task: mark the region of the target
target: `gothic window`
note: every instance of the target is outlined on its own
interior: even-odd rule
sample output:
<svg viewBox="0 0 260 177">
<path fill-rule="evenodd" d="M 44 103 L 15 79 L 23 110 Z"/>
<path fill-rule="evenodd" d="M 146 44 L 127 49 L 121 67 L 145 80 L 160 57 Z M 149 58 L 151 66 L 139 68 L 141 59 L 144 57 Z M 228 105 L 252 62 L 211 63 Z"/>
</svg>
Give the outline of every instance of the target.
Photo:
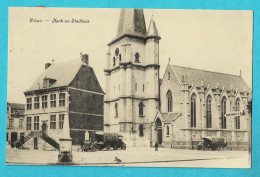
<svg viewBox="0 0 260 177">
<path fill-rule="evenodd" d="M 39 130 L 39 116 L 34 116 L 34 130 Z"/>
<path fill-rule="evenodd" d="M 141 102 L 139 105 L 139 116 L 143 116 L 143 112 L 144 104 Z"/>
<path fill-rule="evenodd" d="M 226 110 L 226 97 L 223 97 L 221 101 L 221 127 L 222 129 L 226 129 L 226 116 L 225 118 Z"/>
<path fill-rule="evenodd" d="M 113 57 L 113 66 L 117 65 L 116 64 L 116 59 L 117 58 Z"/>
<path fill-rule="evenodd" d="M 139 53 L 135 53 L 135 62 L 139 62 L 139 57 L 140 57 Z"/>
<path fill-rule="evenodd" d="M 118 116 L 118 104 L 116 102 L 115 107 L 115 118 L 119 117 Z"/>
<path fill-rule="evenodd" d="M 196 127 L 196 95 L 194 94 L 192 94 L 191 99 L 191 108 L 190 112 L 191 120 L 191 127 Z"/>
<path fill-rule="evenodd" d="M 120 53 L 119 55 L 119 61 L 121 61 L 122 60 L 121 55 Z"/>
<path fill-rule="evenodd" d="M 169 89 L 166 95 L 167 99 L 167 107 L 168 109 L 167 108 L 168 112 L 172 112 L 172 94 L 170 90 Z"/>
<path fill-rule="evenodd" d="M 206 100 L 206 128 L 212 128 L 212 97 L 209 95 Z"/>
<path fill-rule="evenodd" d="M 139 125 L 139 136 L 144 136 L 144 130 L 143 132 L 144 128 L 144 127 L 141 123 L 141 125 Z"/>
<path fill-rule="evenodd" d="M 166 135 L 169 136 L 170 134 L 169 126 L 167 124 L 166 129 Z"/>
<path fill-rule="evenodd" d="M 236 116 L 235 119 L 235 127 L 236 129 L 240 129 L 240 116 Z M 238 98 L 235 103 L 235 111 L 238 112 L 240 111 L 240 99 Z"/>
<path fill-rule="evenodd" d="M 168 72 L 168 80 L 170 80 L 170 72 Z"/>
<path fill-rule="evenodd" d="M 116 48 L 115 51 L 115 55 L 118 56 L 119 52 L 119 48 Z"/>
</svg>

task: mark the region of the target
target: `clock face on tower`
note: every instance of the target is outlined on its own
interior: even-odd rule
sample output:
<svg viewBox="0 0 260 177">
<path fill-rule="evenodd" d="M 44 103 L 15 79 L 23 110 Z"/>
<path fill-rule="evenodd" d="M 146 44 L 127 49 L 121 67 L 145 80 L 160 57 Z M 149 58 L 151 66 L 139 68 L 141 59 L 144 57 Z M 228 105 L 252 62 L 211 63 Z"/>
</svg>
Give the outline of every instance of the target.
<svg viewBox="0 0 260 177">
<path fill-rule="evenodd" d="M 119 52 L 119 48 L 116 48 L 115 51 L 115 55 L 118 56 Z"/>
</svg>

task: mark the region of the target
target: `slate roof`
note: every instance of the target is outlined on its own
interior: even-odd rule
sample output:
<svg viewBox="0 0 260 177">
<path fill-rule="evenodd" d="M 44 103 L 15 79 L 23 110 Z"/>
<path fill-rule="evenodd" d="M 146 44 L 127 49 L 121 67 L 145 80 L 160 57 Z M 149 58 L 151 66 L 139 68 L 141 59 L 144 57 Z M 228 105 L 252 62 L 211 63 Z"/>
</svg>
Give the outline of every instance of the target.
<svg viewBox="0 0 260 177">
<path fill-rule="evenodd" d="M 211 88 L 217 88 L 217 82 L 221 90 L 224 86 L 226 90 L 230 90 L 231 89 L 231 85 L 233 85 L 233 89 L 236 90 L 237 88 L 241 91 L 245 91 L 245 87 L 248 92 L 250 90 L 246 83 L 244 81 L 241 76 L 228 74 L 221 73 L 191 68 L 173 65 L 171 66 L 179 79 L 181 83 L 182 79 L 182 75 L 187 75 L 187 79 L 188 85 L 192 85 L 193 84 L 198 87 L 202 86 L 201 85 L 202 79 L 204 87 L 207 87 L 209 84 Z"/>
<path fill-rule="evenodd" d="M 14 116 L 12 115 L 17 116 L 23 116 L 25 111 L 25 104 L 15 103 L 7 103 L 11 108 L 11 115 Z"/>
<path fill-rule="evenodd" d="M 79 58 L 77 59 L 59 63 L 54 63 L 41 74 L 36 80 L 33 84 L 26 92 L 42 89 L 46 89 L 58 87 L 65 86 L 69 85 L 74 78 L 78 72 L 82 65 L 82 63 L 80 59 Z M 43 88 L 43 82 L 44 78 L 48 78 L 56 80 L 51 86 L 47 88 Z"/>
<path fill-rule="evenodd" d="M 159 38 L 159 34 L 154 20 L 153 17 L 152 18 L 149 25 L 148 29 L 147 36 L 158 36 Z"/>
<path fill-rule="evenodd" d="M 25 108 L 25 104 L 17 103 L 8 103 L 8 104 L 11 108 L 16 109 L 24 110 Z"/>
<path fill-rule="evenodd" d="M 118 38 L 125 34 L 133 35 L 141 37 L 146 37 L 146 29 L 145 20 L 144 16 L 143 9 L 121 9 L 121 11 L 119 21 L 117 34 L 116 38 Z"/>
<path fill-rule="evenodd" d="M 162 117 L 163 117 L 165 123 L 170 123 L 174 120 L 178 118 L 181 114 L 180 112 L 171 112 L 167 113 L 162 113 Z"/>
</svg>

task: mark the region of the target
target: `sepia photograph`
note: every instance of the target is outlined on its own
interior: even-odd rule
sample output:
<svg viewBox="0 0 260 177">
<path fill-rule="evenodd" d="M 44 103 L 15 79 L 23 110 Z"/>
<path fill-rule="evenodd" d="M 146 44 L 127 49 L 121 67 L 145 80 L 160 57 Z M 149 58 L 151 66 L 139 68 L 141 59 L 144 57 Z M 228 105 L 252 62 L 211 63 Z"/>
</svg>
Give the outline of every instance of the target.
<svg viewBox="0 0 260 177">
<path fill-rule="evenodd" d="M 190 10 L 170 9 L 60 8 L 38 7 L 9 7 L 8 32 L 8 66 L 7 99 L 6 144 L 6 165 L 17 165 L 117 166 L 122 167 L 178 167 L 221 168 L 251 168 L 252 131 L 252 71 L 253 41 L 253 11 L 247 10 Z"/>
</svg>

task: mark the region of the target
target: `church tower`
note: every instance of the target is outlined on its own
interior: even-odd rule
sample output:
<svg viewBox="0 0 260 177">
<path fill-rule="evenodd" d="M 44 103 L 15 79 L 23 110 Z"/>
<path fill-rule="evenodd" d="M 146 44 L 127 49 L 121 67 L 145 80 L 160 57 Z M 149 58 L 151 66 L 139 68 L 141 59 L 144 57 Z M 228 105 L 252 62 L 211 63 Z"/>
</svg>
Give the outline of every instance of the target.
<svg viewBox="0 0 260 177">
<path fill-rule="evenodd" d="M 109 49 L 107 53 L 105 73 L 106 79 L 106 90 L 104 110 L 104 132 L 117 133 L 124 136 L 127 146 L 149 146 L 151 139 L 151 124 L 156 116 L 156 112 L 159 108 L 159 42 L 160 38 L 153 17 L 152 18 L 147 32 L 146 27 L 143 9 L 122 9 L 120 15 L 117 33 L 116 37 L 108 44 Z"/>
</svg>

